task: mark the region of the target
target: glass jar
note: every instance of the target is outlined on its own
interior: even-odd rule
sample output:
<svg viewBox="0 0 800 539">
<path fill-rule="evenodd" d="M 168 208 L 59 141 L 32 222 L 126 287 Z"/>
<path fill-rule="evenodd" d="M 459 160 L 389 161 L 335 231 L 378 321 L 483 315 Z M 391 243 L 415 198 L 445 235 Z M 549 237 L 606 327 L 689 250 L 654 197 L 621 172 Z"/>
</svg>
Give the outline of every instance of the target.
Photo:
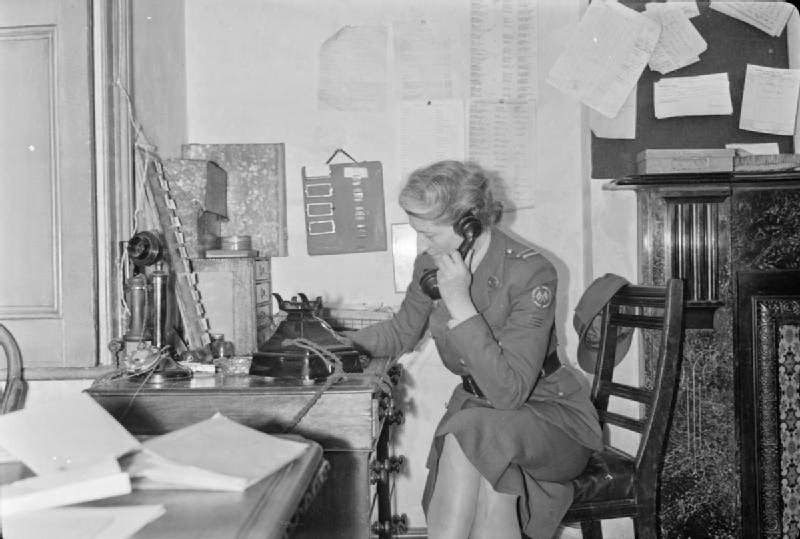
<svg viewBox="0 0 800 539">
<path fill-rule="evenodd" d="M 211 334 L 211 341 L 209 345 L 211 353 L 212 359 L 228 358 L 234 356 L 234 346 L 232 342 L 225 340 L 224 334 Z"/>
</svg>

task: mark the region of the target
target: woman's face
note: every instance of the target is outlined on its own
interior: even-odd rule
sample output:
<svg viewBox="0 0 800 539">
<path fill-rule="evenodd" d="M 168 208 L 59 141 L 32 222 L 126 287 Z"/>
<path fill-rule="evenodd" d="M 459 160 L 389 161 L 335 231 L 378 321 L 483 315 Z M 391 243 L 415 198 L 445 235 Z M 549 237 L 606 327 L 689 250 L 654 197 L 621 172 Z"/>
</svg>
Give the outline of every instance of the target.
<svg viewBox="0 0 800 539">
<path fill-rule="evenodd" d="M 409 215 L 409 223 L 415 231 L 423 237 L 428 246 L 427 251 L 431 254 L 442 254 L 451 252 L 457 248 L 464 239 L 456 233 L 452 225 L 446 224 L 440 224 L 432 221 Z"/>
</svg>

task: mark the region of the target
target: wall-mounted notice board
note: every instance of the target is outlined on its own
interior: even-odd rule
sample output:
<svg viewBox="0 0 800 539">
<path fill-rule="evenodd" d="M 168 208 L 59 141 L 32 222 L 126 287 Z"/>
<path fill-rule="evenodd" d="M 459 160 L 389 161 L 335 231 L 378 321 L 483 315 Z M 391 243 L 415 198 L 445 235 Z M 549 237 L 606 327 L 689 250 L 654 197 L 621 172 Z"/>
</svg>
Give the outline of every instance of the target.
<svg viewBox="0 0 800 539">
<path fill-rule="evenodd" d="M 746 23 L 710 9 L 708 2 L 698 1 L 700 15 L 690 19 L 708 44 L 707 50 L 700 55 L 700 61 L 664 75 L 646 67 L 638 83 L 636 139 L 631 140 L 598 138 L 592 133 L 592 178 L 603 179 L 619 178 L 636 172 L 636 155 L 640 150 L 650 148 L 724 148 L 726 143 L 739 142 L 757 143 L 764 142 L 777 142 L 781 153 L 793 153 L 793 137 L 752 132 L 738 129 L 746 65 L 751 64 L 779 68 L 789 68 L 788 59 L 786 30 L 778 37 L 774 37 Z M 729 75 L 733 114 L 726 116 L 698 116 L 655 119 L 653 102 L 653 83 L 664 77 L 693 76 L 725 72 Z M 622 3 L 638 11 L 644 10 L 644 1 L 622 0 Z"/>
<path fill-rule="evenodd" d="M 382 177 L 382 166 L 379 161 L 342 164 L 334 164 L 312 167 L 302 167 L 303 190 L 308 254 L 313 255 L 352 253 L 387 250 Z"/>
</svg>

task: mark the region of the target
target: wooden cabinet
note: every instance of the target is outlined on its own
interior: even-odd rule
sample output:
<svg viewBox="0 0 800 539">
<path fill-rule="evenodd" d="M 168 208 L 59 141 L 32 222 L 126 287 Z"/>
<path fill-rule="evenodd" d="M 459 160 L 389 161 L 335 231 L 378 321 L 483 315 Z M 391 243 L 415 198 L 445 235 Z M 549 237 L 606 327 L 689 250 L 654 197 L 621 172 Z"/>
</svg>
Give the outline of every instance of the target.
<svg viewBox="0 0 800 539">
<path fill-rule="evenodd" d="M 398 529 L 400 519 L 391 515 L 389 486 L 399 465 L 388 456 L 389 423 L 402 419 L 402 412 L 394 409 L 392 386 L 387 376 L 388 359 L 378 358 L 372 360 L 363 374 L 348 374 L 347 378 L 325 391 L 291 432 L 320 443 L 330 467 L 328 479 L 294 533 L 294 537 L 355 539 L 371 537 L 374 523 L 377 536 L 388 537 L 392 528 Z M 219 412 L 240 423 L 268 433 L 284 433 L 302 409 L 316 396 L 319 385 L 306 386 L 255 376 L 196 375 L 192 380 L 169 382 L 157 385 L 143 385 L 125 380 L 102 381 L 86 391 L 134 435 L 158 435 L 189 425 Z"/>
<path fill-rule="evenodd" d="M 270 335 L 271 311 L 272 307 L 271 298 L 270 259 L 246 257 L 237 258 L 229 257 L 192 259 L 193 266 L 198 275 L 198 288 L 210 325 L 210 333 L 223 333 L 228 340 L 234 343 L 236 354 L 249 354 L 257 350 L 258 345 L 267 340 Z"/>
</svg>

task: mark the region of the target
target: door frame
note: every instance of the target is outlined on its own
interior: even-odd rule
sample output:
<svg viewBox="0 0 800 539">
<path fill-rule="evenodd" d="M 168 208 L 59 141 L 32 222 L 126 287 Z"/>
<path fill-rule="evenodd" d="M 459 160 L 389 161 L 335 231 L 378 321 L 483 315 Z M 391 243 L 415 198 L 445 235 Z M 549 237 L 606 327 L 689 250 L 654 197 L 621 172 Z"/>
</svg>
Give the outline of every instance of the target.
<svg viewBox="0 0 800 539">
<path fill-rule="evenodd" d="M 132 85 L 132 0 L 91 0 L 92 33 L 91 37 L 93 140 L 93 165 L 96 219 L 94 225 L 96 252 L 97 318 L 96 322 L 97 356 L 90 367 L 42 367 L 25 369 L 25 379 L 32 380 L 73 379 L 91 379 L 111 371 L 117 367 L 116 360 L 108 349 L 108 343 L 122 334 L 122 275 L 118 264 L 121 241 L 131 236 L 133 210 L 133 137 L 128 116 Z"/>
</svg>

